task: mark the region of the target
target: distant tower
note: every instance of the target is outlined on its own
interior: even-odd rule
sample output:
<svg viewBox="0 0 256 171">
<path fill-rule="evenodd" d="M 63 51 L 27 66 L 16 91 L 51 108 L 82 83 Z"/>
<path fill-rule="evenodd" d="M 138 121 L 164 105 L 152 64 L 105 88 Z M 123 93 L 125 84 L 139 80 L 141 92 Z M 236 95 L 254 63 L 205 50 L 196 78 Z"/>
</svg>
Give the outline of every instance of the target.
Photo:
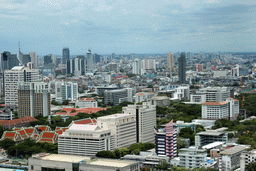
<svg viewBox="0 0 256 171">
<path fill-rule="evenodd" d="M 167 68 L 168 68 L 170 72 L 174 71 L 174 65 L 173 54 L 172 53 L 168 53 L 167 58 Z"/>
<path fill-rule="evenodd" d="M 37 53 L 35 52 L 29 52 L 30 58 L 31 56 L 31 61 L 35 69 L 36 68 L 38 67 L 37 57 Z"/>
<path fill-rule="evenodd" d="M 94 66 L 93 57 L 90 49 L 88 49 L 87 56 L 87 71 L 89 72 L 93 72 L 94 68 Z"/>
<path fill-rule="evenodd" d="M 63 48 L 62 55 L 62 61 L 63 59 L 62 63 L 65 64 L 67 63 L 67 60 L 69 60 L 70 56 L 69 48 Z"/>
<path fill-rule="evenodd" d="M 183 53 L 182 51 L 181 56 L 178 61 L 179 61 L 179 82 L 180 84 L 184 84 L 186 81 L 186 56 L 184 51 Z"/>
</svg>

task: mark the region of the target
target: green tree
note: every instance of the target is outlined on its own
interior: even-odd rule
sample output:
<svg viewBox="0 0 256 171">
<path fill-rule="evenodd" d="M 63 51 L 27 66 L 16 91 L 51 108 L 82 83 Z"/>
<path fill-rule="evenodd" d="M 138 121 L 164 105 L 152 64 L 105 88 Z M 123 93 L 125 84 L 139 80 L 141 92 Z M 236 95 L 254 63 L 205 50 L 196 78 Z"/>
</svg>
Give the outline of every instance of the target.
<svg viewBox="0 0 256 171">
<path fill-rule="evenodd" d="M 18 111 L 13 111 L 14 117 L 14 119 L 18 119 Z"/>
<path fill-rule="evenodd" d="M 110 151 L 100 151 L 96 153 L 96 157 L 106 158 L 110 158 L 114 159 L 115 157 L 114 153 Z"/>
<path fill-rule="evenodd" d="M 51 101 L 51 104 L 54 105 L 59 105 L 57 101 Z"/>
<path fill-rule="evenodd" d="M 113 152 L 115 156 L 116 159 L 119 159 L 121 157 L 121 153 L 119 149 L 115 149 Z"/>
<path fill-rule="evenodd" d="M 135 149 L 130 153 L 132 154 L 139 155 L 140 154 L 140 150 L 139 149 Z"/>
<path fill-rule="evenodd" d="M 6 150 L 10 147 L 15 145 L 15 142 L 13 140 L 9 139 L 5 139 L 2 141 L 0 141 L 0 147 L 4 148 Z"/>
<path fill-rule="evenodd" d="M 70 100 L 64 100 L 62 103 L 62 105 L 68 105 Z"/>
<path fill-rule="evenodd" d="M 2 125 L 0 125 L 0 136 L 1 138 L 4 131 L 4 129 Z"/>
<path fill-rule="evenodd" d="M 253 163 L 248 164 L 245 169 L 247 171 L 256 171 L 256 163 L 255 162 L 251 162 Z"/>
</svg>

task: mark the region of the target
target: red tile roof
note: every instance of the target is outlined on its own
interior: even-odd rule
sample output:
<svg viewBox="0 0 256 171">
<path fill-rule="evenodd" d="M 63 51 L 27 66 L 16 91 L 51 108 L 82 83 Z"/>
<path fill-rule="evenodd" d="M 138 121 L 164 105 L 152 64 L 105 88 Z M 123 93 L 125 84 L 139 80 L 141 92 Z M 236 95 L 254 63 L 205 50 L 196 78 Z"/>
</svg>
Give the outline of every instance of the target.
<svg viewBox="0 0 256 171">
<path fill-rule="evenodd" d="M 97 108 L 90 107 L 86 108 L 64 108 L 61 110 L 68 112 L 66 113 L 62 112 L 58 112 L 55 114 L 61 115 L 65 115 L 76 116 L 79 112 L 84 113 L 89 113 L 87 114 L 95 113 L 102 110 L 106 110 L 108 108 Z M 71 113 L 72 110 L 75 110 L 76 112 Z"/>
<path fill-rule="evenodd" d="M 212 106 L 224 105 L 228 103 L 224 101 L 220 102 L 206 102 L 201 105 L 214 105 Z"/>
<path fill-rule="evenodd" d="M 87 124 L 92 123 L 92 120 L 90 119 L 84 119 L 86 120 L 76 121 L 73 123 L 77 124 Z"/>
<path fill-rule="evenodd" d="M 16 133 L 14 132 L 6 132 L 5 137 L 14 137 Z"/>
<path fill-rule="evenodd" d="M 49 132 L 43 132 L 41 137 L 44 138 L 54 138 L 52 137 L 56 134 Z"/>
<path fill-rule="evenodd" d="M 0 120 L 0 125 L 7 126 L 13 126 L 23 123 L 29 123 L 33 121 L 34 121 L 38 120 L 34 118 L 29 116 L 24 116 L 26 117 L 10 120 Z"/>
</svg>

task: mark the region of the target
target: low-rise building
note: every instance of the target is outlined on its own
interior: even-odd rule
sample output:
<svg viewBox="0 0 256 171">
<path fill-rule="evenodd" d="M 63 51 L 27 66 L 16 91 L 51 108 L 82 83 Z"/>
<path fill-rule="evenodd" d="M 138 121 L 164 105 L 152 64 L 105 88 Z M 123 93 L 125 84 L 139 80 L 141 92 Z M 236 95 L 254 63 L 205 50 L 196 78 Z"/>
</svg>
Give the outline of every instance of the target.
<svg viewBox="0 0 256 171">
<path fill-rule="evenodd" d="M 152 98 L 151 99 L 150 101 L 152 105 L 155 105 L 161 107 L 165 107 L 170 105 L 170 98 L 166 96 L 156 96 Z"/>
<path fill-rule="evenodd" d="M 110 151 L 114 150 L 113 145 L 114 140 L 110 130 L 109 128 L 100 128 L 99 126 L 92 124 L 85 124 L 87 125 L 79 124 L 72 124 L 63 134 L 59 135 L 58 142 L 58 153 L 61 154 L 77 155 L 86 156 L 95 156 L 97 152 L 107 150 L 105 151 L 110 150 Z"/>
<path fill-rule="evenodd" d="M 246 166 L 253 162 L 254 164 L 256 161 L 256 151 L 255 149 L 251 151 L 246 152 L 248 151 L 243 152 L 240 157 L 240 171 L 245 171 Z"/>
<path fill-rule="evenodd" d="M 105 104 L 108 104 L 117 105 L 122 102 L 126 101 L 131 102 L 133 102 L 133 95 L 135 94 L 135 90 L 131 88 L 127 88 L 123 89 L 113 90 L 108 90 L 104 91 L 104 100 Z"/>
<path fill-rule="evenodd" d="M 188 148 L 184 148 L 180 149 L 179 156 L 180 159 L 179 166 L 181 166 L 187 169 L 191 169 L 196 168 L 194 167 L 200 168 L 201 164 L 207 161 L 207 154 L 206 150 L 202 149 L 198 149 L 198 147 L 190 147 Z"/>
<path fill-rule="evenodd" d="M 245 151 L 250 147 L 243 145 L 239 145 L 235 146 L 220 152 L 221 158 L 220 156 L 219 163 L 219 170 L 222 171 L 230 171 L 235 169 L 236 168 L 240 167 L 240 157 L 243 152 L 247 152 Z"/>
<path fill-rule="evenodd" d="M 136 161 L 121 160 L 105 159 L 93 159 L 89 157 L 73 155 L 54 154 L 44 153 L 39 153 L 41 154 L 31 155 L 33 156 L 28 159 L 28 170 L 31 171 L 45 171 L 49 170 L 70 171 L 75 171 L 79 170 L 84 171 L 90 170 L 91 171 L 111 171 L 115 170 L 124 171 L 139 171 L 140 166 L 138 162 Z"/>
<path fill-rule="evenodd" d="M 92 107 L 93 108 L 98 107 L 98 102 L 91 98 L 82 98 L 78 100 L 77 100 L 75 104 L 75 106 L 81 108 Z"/>
<path fill-rule="evenodd" d="M 195 135 L 195 146 L 199 147 L 200 146 L 204 146 L 217 141 L 223 142 L 227 143 L 228 141 L 228 133 L 223 130 L 225 129 L 219 128 L 221 129 L 213 130 L 208 130 L 200 132 Z"/>
<path fill-rule="evenodd" d="M 155 93 L 153 92 L 138 92 L 140 93 L 136 93 L 133 98 L 134 98 L 134 102 L 137 103 L 147 101 L 151 99 L 151 98 L 155 96 Z"/>
</svg>

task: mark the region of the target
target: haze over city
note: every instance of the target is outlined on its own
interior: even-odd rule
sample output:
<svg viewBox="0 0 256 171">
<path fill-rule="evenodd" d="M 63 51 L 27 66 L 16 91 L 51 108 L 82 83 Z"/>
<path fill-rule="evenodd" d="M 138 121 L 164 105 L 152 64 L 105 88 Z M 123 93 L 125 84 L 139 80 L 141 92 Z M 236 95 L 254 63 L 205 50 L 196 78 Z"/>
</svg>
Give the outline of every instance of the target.
<svg viewBox="0 0 256 171">
<path fill-rule="evenodd" d="M 175 0 L 147 1 L 124 0 L 120 1 L 84 1 L 40 0 L 36 1 L 14 0 L 3 0 L 0 6 L 0 16 L 1 26 L 0 28 L 1 52 L 7 50 L 13 53 L 18 53 L 18 42 L 21 42 L 21 50 L 25 53 L 32 51 L 36 51 L 38 55 L 43 55 L 51 53 L 61 55 L 63 47 L 69 47 L 71 55 L 85 54 L 88 48 L 91 47 L 93 52 L 104 54 L 117 53 L 162 53 L 183 51 L 190 52 L 197 52 L 201 51 L 208 52 L 225 52 L 229 51 L 238 52 L 242 52 L 255 51 L 255 13 L 256 1 L 248 0 L 233 1 L 209 0 L 200 1 L 190 0 L 183 1 Z"/>
</svg>

